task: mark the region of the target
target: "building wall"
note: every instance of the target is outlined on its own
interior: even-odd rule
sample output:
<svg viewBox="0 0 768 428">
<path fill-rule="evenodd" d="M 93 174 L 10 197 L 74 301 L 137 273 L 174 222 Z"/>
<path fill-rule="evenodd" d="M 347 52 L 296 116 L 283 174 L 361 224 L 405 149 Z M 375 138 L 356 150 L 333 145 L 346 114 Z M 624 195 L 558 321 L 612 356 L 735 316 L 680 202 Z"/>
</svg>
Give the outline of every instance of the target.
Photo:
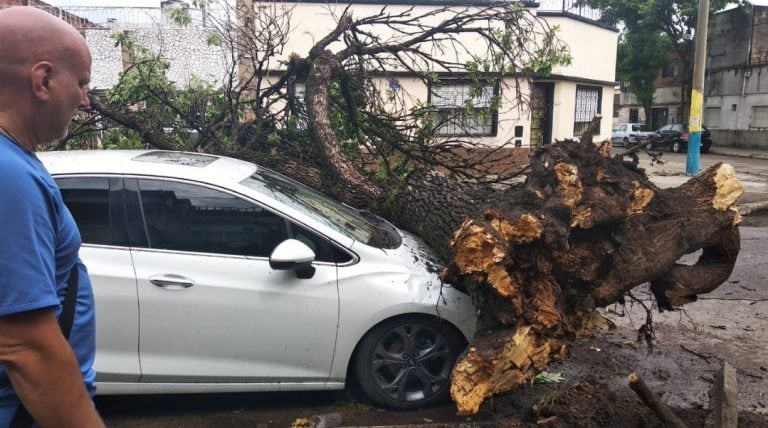
<svg viewBox="0 0 768 428">
<path fill-rule="evenodd" d="M 718 128 L 722 131 L 730 130 L 757 131 L 761 129 L 752 126 L 752 114 L 754 106 L 768 106 L 768 65 L 764 66 L 725 70 L 708 75 L 708 81 L 716 82 L 720 90 L 715 93 L 708 92 L 705 101 L 705 108 L 714 109 L 719 109 L 719 122 L 715 120 L 709 123 L 705 120 L 704 125 L 713 128 Z M 740 141 L 732 141 L 730 136 L 740 135 L 740 139 L 744 137 L 743 133 L 739 134 L 722 132 L 724 138 L 719 142 L 725 145 L 738 145 Z"/>
<path fill-rule="evenodd" d="M 748 63 L 750 44 L 750 31 L 752 16 L 748 8 L 736 8 L 714 14 L 709 24 L 707 57 L 707 70 L 715 70 L 727 67 L 742 66 Z"/>
<path fill-rule="evenodd" d="M 574 127 L 576 107 L 576 91 L 577 87 L 580 83 L 564 81 L 560 81 L 555 84 L 555 92 L 554 97 L 555 103 L 553 111 L 553 140 L 559 140 L 575 138 L 574 134 Z M 611 85 L 603 85 L 602 92 L 600 111 L 602 118 L 599 135 L 592 136 L 594 141 L 609 140 L 613 122 L 612 118 L 613 114 L 613 99 L 614 87 Z"/>
<path fill-rule="evenodd" d="M 500 96 L 505 100 L 504 107 L 498 112 L 498 127 L 496 136 L 467 138 L 477 144 L 488 146 L 495 146 L 503 144 L 514 145 L 514 131 L 516 126 L 523 126 L 522 146 L 527 146 L 530 139 L 530 113 L 525 109 L 516 108 L 515 102 L 520 94 L 515 90 L 516 85 L 512 78 L 500 84 Z M 398 83 L 399 88 L 396 92 L 397 100 L 389 102 L 389 108 L 393 109 L 399 107 L 406 111 L 423 101 L 428 99 L 428 88 L 422 81 L 414 77 L 398 76 L 392 79 Z M 390 90 L 390 79 L 382 77 L 374 79 L 381 92 Z M 520 92 L 525 94 L 529 91 L 527 82 L 520 82 Z"/>
<path fill-rule="evenodd" d="M 720 13 L 715 16 L 713 32 L 728 43 L 723 54 L 716 45 L 714 51 L 710 50 L 709 64 L 721 66 L 708 68 L 705 83 L 705 102 L 704 123 L 712 132 L 715 143 L 722 146 L 768 149 L 768 128 L 756 122 L 753 117 L 756 108 L 768 108 L 768 6 L 753 6 Z"/>
<path fill-rule="evenodd" d="M 161 53 L 169 62 L 168 79 L 182 86 L 187 86 L 195 78 L 214 85 L 220 86 L 231 67 L 231 59 L 224 47 L 210 46 L 207 42 L 207 31 L 201 29 L 164 27 L 160 28 L 147 28 L 131 30 L 88 29 L 85 36 L 93 55 L 92 78 L 91 88 L 110 88 L 118 82 L 119 73 L 124 69 L 122 48 L 116 45 L 112 37 L 115 32 L 128 31 L 140 45 L 156 53 Z"/>
<path fill-rule="evenodd" d="M 753 6 L 753 18 L 752 33 L 750 55 L 750 65 L 759 65 L 768 64 L 768 6 Z"/>
<path fill-rule="evenodd" d="M 163 24 L 162 28 L 106 29 L 87 29 L 86 37 L 94 54 L 92 88 L 108 88 L 117 83 L 119 73 L 125 68 L 123 50 L 115 45 L 112 35 L 117 31 L 129 31 L 139 44 L 154 52 L 162 53 L 170 62 L 169 79 L 183 86 L 188 84 L 195 77 L 215 85 L 220 83 L 231 67 L 231 60 L 224 49 L 207 45 L 207 31 L 197 28 L 180 28 Z M 612 95 L 618 32 L 571 18 L 549 16 L 545 18 L 547 25 L 560 27 L 559 37 L 569 46 L 573 59 L 573 64 L 556 68 L 552 74 L 557 76 L 553 112 L 553 139 L 573 138 L 576 81 L 603 88 L 601 112 L 604 117 L 600 135 L 595 139 L 607 139 L 610 135 L 612 112 Z M 335 18 L 348 4 L 262 2 L 256 5 L 256 10 L 269 13 L 282 12 L 289 14 L 290 31 L 287 44 L 278 57 L 269 65 L 269 69 L 278 73 L 283 66 L 280 62 L 292 54 L 307 55 L 309 48 L 335 27 Z M 520 93 L 515 90 L 517 84 L 510 80 L 501 85 L 501 95 L 506 101 L 499 114 L 498 132 L 495 137 L 476 138 L 478 143 L 490 145 L 498 145 L 520 139 L 514 137 L 514 127 L 523 126 L 522 146 L 529 146 L 531 118 L 529 109 L 517 101 L 529 98 L 528 81 L 519 81 Z M 407 106 L 428 100 L 426 85 L 416 79 L 407 77 L 406 70 L 394 68 L 390 70 L 396 77 Z M 355 4 L 351 6 L 354 17 L 373 15 L 381 12 L 381 4 Z M 425 21 L 436 23 L 445 18 L 431 12 L 437 6 L 413 6 L 412 15 L 426 14 Z M 462 35 L 461 41 L 470 47 L 478 42 L 474 35 Z M 389 6 L 390 13 L 405 12 L 411 5 Z M 456 51 L 447 45 L 445 52 L 439 52 L 442 58 L 450 57 Z M 470 57 L 455 56 L 451 58 L 462 62 Z M 388 87 L 388 80 L 381 78 L 382 89 Z"/>
<path fill-rule="evenodd" d="M 546 16 L 544 19 L 549 26 L 559 26 L 558 37 L 568 45 L 572 58 L 572 63 L 567 66 L 556 66 L 551 74 L 578 77 L 610 82 L 615 81 L 616 61 L 618 41 L 618 32 L 568 17 L 562 17 Z"/>
</svg>

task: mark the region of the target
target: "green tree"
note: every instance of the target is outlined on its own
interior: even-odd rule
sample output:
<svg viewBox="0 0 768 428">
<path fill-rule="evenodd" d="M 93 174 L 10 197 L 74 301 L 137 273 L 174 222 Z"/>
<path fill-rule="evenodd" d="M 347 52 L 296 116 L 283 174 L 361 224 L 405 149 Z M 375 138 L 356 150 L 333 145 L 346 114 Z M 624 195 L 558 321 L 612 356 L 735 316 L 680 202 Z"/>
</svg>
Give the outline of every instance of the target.
<svg viewBox="0 0 768 428">
<path fill-rule="evenodd" d="M 669 39 L 661 35 L 654 27 L 639 27 L 637 31 L 624 33 L 621 38 L 618 48 L 617 67 L 617 80 L 627 84 L 629 90 L 635 97 L 637 101 L 643 108 L 645 112 L 646 123 L 650 124 L 652 106 L 654 102 L 655 84 L 658 70 L 669 63 L 666 53 L 669 49 Z"/>
<path fill-rule="evenodd" d="M 641 58 L 634 62 L 636 66 L 644 68 L 644 73 L 658 72 L 659 64 L 663 64 L 665 60 L 679 60 L 679 72 L 681 87 L 681 121 L 688 117 L 687 108 L 693 74 L 694 44 L 692 39 L 698 17 L 698 0 L 680 0 L 676 1 L 662 0 L 586 0 L 586 3 L 603 11 L 602 18 L 605 22 L 613 24 L 623 24 L 626 35 L 632 37 L 631 43 L 634 47 L 630 52 L 650 60 L 652 56 L 647 49 L 636 49 L 644 44 L 655 47 L 658 56 L 667 58 L 656 58 L 647 64 Z M 721 9 L 733 1 L 725 0 L 711 0 L 709 4 L 709 14 Z"/>
</svg>

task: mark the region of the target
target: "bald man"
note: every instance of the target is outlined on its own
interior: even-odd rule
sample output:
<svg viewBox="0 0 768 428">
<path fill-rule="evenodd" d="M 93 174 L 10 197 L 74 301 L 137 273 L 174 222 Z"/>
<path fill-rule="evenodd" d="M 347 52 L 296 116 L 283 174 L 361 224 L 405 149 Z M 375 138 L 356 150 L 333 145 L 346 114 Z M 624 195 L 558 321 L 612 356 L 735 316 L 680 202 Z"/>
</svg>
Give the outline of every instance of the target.
<svg viewBox="0 0 768 428">
<path fill-rule="evenodd" d="M 90 78 L 91 57 L 85 40 L 74 28 L 52 15 L 31 7 L 13 7 L 0 10 L 0 333 L 0 428 L 10 426 L 22 402 L 37 424 L 46 427 L 97 427 L 104 426 L 92 403 L 94 372 L 92 366 L 95 352 L 94 301 L 90 282 L 86 271 L 79 259 L 80 235 L 54 181 L 35 155 L 36 148 L 66 136 L 69 123 L 77 110 L 88 106 L 87 88 Z M 61 332 L 56 318 L 61 311 L 70 273 L 78 279 L 75 317 L 68 341 Z"/>
</svg>

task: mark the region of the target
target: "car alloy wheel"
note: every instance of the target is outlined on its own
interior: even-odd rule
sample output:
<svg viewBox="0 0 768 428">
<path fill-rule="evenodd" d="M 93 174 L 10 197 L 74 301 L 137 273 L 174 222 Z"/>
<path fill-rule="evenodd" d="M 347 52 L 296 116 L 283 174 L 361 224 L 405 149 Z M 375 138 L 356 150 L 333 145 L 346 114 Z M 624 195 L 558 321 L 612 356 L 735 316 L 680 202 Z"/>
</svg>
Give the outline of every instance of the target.
<svg viewBox="0 0 768 428">
<path fill-rule="evenodd" d="M 680 153 L 681 151 L 681 143 L 678 141 L 674 141 L 672 144 L 672 151 L 675 153 Z"/>
<path fill-rule="evenodd" d="M 439 319 L 416 315 L 396 318 L 383 322 L 370 331 L 363 340 L 356 356 L 355 367 L 358 384 L 367 397 L 376 404 L 387 408 L 398 409 L 416 409 L 425 407 L 441 401 L 447 398 L 450 385 L 450 374 L 456 359 L 465 346 L 464 338 L 453 326 Z"/>
</svg>

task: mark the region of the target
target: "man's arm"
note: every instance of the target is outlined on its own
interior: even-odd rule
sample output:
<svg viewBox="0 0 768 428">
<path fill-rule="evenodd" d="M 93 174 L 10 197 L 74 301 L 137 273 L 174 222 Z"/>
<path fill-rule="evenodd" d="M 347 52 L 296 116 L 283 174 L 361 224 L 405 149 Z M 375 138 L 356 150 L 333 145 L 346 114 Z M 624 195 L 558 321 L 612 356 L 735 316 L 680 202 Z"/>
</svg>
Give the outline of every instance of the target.
<svg viewBox="0 0 768 428">
<path fill-rule="evenodd" d="M 14 389 L 33 417 L 41 426 L 74 427 L 104 427 L 103 422 L 93 406 L 84 384 L 75 355 L 59 328 L 54 309 L 48 308 L 0 317 L 0 362 L 5 368 Z"/>
</svg>

